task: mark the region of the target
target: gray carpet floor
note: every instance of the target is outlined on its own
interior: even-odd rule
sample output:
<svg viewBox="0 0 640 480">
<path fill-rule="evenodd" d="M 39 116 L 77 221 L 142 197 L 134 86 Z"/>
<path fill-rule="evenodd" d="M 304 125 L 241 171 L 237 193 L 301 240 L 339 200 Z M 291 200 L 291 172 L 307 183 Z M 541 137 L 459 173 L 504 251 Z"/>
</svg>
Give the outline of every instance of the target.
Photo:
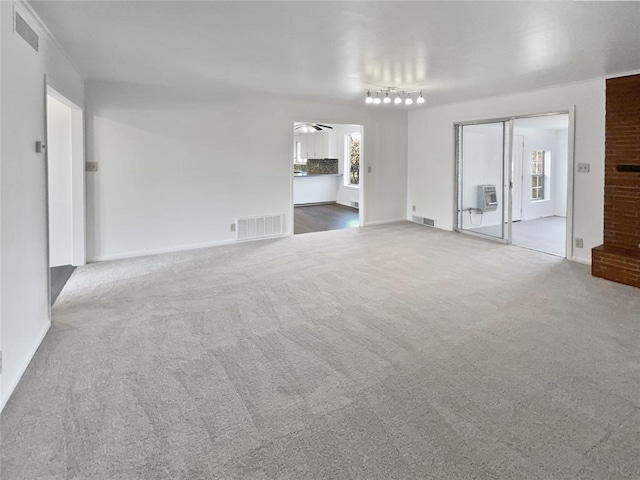
<svg viewBox="0 0 640 480">
<path fill-rule="evenodd" d="M 349 229 L 78 267 L 53 309 L 53 325 L 2 415 L 2 479 L 574 479 L 639 479 L 640 471 L 640 290 L 591 277 L 587 267 L 541 253 L 408 223 Z"/>
</svg>

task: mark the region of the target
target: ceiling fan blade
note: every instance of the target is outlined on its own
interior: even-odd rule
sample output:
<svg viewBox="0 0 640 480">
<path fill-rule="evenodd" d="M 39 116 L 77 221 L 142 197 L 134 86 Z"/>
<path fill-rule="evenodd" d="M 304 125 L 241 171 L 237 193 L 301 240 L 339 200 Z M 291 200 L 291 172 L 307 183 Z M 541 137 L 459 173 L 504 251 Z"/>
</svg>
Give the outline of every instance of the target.
<svg viewBox="0 0 640 480">
<path fill-rule="evenodd" d="M 331 126 L 319 124 L 312 124 L 309 123 L 305 124 L 299 124 L 294 126 L 294 131 L 298 130 L 302 130 L 304 132 L 308 132 L 308 130 L 313 129 L 316 131 L 321 131 L 324 129 L 333 129 L 333 127 Z"/>
</svg>

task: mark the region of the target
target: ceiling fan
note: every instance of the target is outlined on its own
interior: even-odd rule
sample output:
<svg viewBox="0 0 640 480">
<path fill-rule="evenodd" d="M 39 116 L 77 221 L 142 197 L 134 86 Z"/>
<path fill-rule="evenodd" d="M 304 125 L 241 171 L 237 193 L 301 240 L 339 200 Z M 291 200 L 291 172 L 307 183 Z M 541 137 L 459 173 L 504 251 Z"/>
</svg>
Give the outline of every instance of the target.
<svg viewBox="0 0 640 480">
<path fill-rule="evenodd" d="M 294 131 L 299 131 L 303 133 L 310 133 L 316 131 L 321 131 L 324 129 L 333 129 L 333 127 L 328 125 L 319 124 L 313 123 L 301 123 L 294 126 Z"/>
</svg>

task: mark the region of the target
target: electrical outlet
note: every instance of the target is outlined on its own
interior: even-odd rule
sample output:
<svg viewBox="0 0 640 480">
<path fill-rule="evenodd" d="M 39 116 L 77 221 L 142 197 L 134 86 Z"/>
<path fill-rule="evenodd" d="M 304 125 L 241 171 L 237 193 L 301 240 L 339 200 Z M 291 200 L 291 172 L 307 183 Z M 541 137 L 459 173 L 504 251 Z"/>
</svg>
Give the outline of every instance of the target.
<svg viewBox="0 0 640 480">
<path fill-rule="evenodd" d="M 578 173 L 589 173 L 590 171 L 590 164 L 588 163 L 578 163 L 577 168 Z"/>
<path fill-rule="evenodd" d="M 575 238 L 575 247 L 578 248 L 583 248 L 583 239 L 581 238 Z"/>
<path fill-rule="evenodd" d="M 98 170 L 98 162 L 86 162 L 86 171 L 89 172 L 97 172 Z"/>
<path fill-rule="evenodd" d="M 416 205 L 412 205 L 412 211 L 415 212 L 416 210 Z"/>
<path fill-rule="evenodd" d="M 231 223 L 230 226 L 230 230 L 231 232 L 235 232 L 236 230 L 236 225 L 235 223 Z"/>
</svg>

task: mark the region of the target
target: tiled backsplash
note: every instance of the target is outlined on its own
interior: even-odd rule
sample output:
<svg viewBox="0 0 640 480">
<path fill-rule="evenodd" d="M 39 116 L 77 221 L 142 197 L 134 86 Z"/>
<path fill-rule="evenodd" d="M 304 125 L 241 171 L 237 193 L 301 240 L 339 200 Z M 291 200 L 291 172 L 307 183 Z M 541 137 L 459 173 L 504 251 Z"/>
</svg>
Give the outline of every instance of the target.
<svg viewBox="0 0 640 480">
<path fill-rule="evenodd" d="M 294 169 L 296 170 L 303 171 L 314 174 L 339 174 L 338 165 L 338 159 L 324 158 L 326 159 L 308 159 L 306 164 L 300 164 L 294 163 Z"/>
</svg>

